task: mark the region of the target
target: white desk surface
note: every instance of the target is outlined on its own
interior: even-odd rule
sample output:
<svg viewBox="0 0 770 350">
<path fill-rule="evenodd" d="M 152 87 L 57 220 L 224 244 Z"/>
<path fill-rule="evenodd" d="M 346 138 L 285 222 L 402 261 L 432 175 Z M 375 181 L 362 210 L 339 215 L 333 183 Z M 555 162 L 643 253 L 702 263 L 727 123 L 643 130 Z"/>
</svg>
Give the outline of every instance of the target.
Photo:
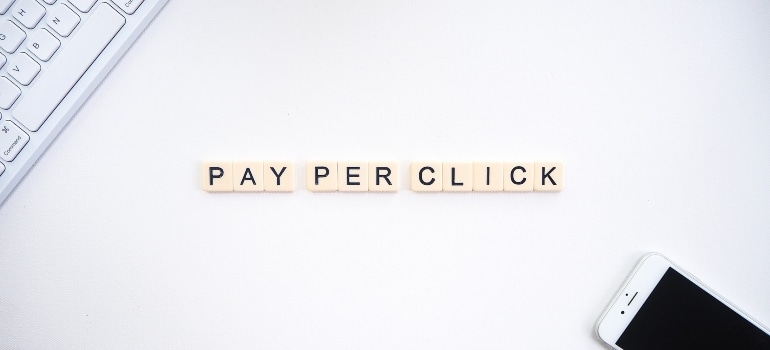
<svg viewBox="0 0 770 350">
<path fill-rule="evenodd" d="M 601 349 L 592 332 L 595 320 L 639 257 L 650 250 L 663 252 L 766 325 L 770 323 L 770 39 L 770 3 L 763 1 L 528 2 L 478 1 L 230 1 L 172 0 L 145 32 L 0 209 L 0 348 L 143 349 L 183 348 L 342 349 Z M 418 194 L 408 190 L 407 165 L 414 160 L 519 160 L 564 160 L 566 190 L 557 194 Z M 209 194 L 199 188 L 201 160 L 288 160 L 297 163 L 297 191 L 290 194 Z M 401 191 L 394 194 L 310 193 L 304 189 L 304 163 L 309 160 L 397 160 L 401 166 Z"/>
</svg>

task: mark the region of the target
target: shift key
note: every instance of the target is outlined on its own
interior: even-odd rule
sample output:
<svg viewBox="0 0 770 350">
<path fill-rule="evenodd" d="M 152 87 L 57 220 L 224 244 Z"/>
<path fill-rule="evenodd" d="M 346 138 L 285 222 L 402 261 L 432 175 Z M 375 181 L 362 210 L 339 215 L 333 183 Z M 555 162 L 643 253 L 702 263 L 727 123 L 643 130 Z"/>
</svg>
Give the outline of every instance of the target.
<svg viewBox="0 0 770 350">
<path fill-rule="evenodd" d="M 101 3 L 91 16 L 63 49 L 53 63 L 42 74 L 39 80 L 19 103 L 13 113 L 17 120 L 31 131 L 37 131 L 105 48 L 124 25 L 126 20 L 122 15 L 107 4 Z"/>
</svg>

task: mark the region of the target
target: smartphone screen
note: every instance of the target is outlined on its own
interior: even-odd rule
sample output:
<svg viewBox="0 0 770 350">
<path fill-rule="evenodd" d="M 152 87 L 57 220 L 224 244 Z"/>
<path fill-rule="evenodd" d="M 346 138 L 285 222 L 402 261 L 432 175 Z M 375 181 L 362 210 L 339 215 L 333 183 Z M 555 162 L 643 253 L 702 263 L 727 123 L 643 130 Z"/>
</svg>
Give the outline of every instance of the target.
<svg viewBox="0 0 770 350">
<path fill-rule="evenodd" d="M 643 349 L 770 349 L 770 336 L 727 306 L 702 289 L 680 273 L 669 267 L 642 306 L 618 339 L 616 345 L 626 350 Z"/>
</svg>

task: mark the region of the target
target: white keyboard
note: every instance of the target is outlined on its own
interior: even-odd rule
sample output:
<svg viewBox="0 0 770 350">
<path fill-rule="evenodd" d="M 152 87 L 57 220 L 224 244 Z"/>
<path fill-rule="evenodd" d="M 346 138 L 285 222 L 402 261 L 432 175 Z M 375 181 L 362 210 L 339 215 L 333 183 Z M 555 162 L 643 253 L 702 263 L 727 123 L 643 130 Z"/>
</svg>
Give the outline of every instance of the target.
<svg viewBox="0 0 770 350">
<path fill-rule="evenodd" d="M 168 0 L 0 0 L 0 204 L 4 201 L 22 178 L 115 64 Z"/>
</svg>

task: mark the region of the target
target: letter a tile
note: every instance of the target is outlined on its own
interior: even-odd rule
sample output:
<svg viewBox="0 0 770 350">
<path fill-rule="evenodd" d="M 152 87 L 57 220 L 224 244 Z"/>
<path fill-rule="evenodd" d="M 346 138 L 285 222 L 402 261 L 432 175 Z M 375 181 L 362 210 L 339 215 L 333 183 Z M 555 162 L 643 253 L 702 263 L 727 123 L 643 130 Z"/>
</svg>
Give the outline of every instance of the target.
<svg viewBox="0 0 770 350">
<path fill-rule="evenodd" d="M 263 163 L 255 161 L 237 161 L 233 163 L 233 169 L 232 173 L 233 181 L 233 189 L 237 192 L 259 192 L 264 190 L 263 173 Z"/>
</svg>

